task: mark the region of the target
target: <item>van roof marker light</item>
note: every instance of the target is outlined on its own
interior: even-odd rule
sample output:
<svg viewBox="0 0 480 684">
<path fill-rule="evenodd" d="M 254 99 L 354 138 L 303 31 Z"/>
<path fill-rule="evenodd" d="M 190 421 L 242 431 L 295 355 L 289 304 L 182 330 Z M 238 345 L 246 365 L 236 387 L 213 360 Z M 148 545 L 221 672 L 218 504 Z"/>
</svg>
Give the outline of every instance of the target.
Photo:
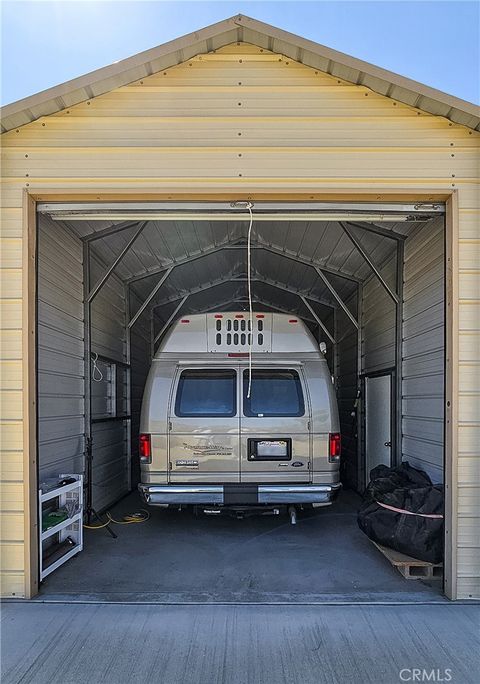
<svg viewBox="0 0 480 684">
<path fill-rule="evenodd" d="M 248 358 L 249 356 L 248 352 L 246 353 L 228 353 L 228 355 L 227 356 L 231 358 Z"/>
<path fill-rule="evenodd" d="M 298 323 L 298 320 L 296 319 L 289 319 L 289 323 L 296 324 L 294 323 Z"/>
<path fill-rule="evenodd" d="M 188 319 L 181 319 L 181 321 L 179 322 L 184 323 L 190 323 L 190 320 Z"/>
<path fill-rule="evenodd" d="M 223 317 L 223 315 L 221 314 L 215 314 L 215 316 L 213 316 L 217 319 L 222 319 Z"/>
<path fill-rule="evenodd" d="M 239 314 L 235 315 L 235 318 L 239 319 L 243 319 L 244 317 L 244 315 L 242 314 Z"/>
</svg>

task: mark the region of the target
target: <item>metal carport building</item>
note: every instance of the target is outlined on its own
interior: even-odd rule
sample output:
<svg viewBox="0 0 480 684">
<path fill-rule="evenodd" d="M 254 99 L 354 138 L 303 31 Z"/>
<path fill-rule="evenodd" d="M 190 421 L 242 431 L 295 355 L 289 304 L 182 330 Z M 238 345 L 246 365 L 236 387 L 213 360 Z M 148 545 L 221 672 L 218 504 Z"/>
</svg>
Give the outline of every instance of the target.
<svg viewBox="0 0 480 684">
<path fill-rule="evenodd" d="M 69 452 L 65 443 L 74 417 L 81 437 L 87 414 L 85 399 L 91 349 L 127 369 L 136 352 L 147 355 L 174 311 L 201 311 L 238 302 L 244 292 L 244 222 L 232 213 L 231 202 L 252 201 L 258 218 L 256 276 L 258 303 L 273 310 L 290 309 L 315 326 L 319 319 L 336 346 L 332 358 L 348 414 L 352 391 L 366 374 L 394 367 L 396 460 L 406 459 L 444 475 L 446 490 L 445 592 L 451 599 L 480 597 L 480 413 L 479 109 L 471 104 L 249 18 L 237 16 L 3 108 L 2 225 L 2 595 L 31 597 L 38 591 L 37 483 L 53 443 L 69 454 L 62 466 L 83 467 L 84 444 Z M 127 450 L 134 430 L 143 370 L 137 367 L 137 379 L 125 376 L 131 411 L 120 441 Z M 108 309 L 122 313 L 108 330 L 94 324 L 86 330 L 86 310 L 93 315 L 103 316 Z M 378 322 L 375 304 L 384 296 L 393 308 Z M 43 383 L 50 382 L 56 377 L 58 407 Z M 130 471 L 122 478 L 116 496 L 130 486 Z M 76 391 L 61 388 L 75 375 Z M 84 279 L 86 259 L 91 267 L 88 284 Z M 108 273 L 108 287 L 94 291 Z M 74 334 L 66 321 L 69 315 L 76 321 Z M 82 294 L 93 295 L 91 312 Z M 58 358 L 71 365 L 62 372 Z M 93 346 L 83 349 L 87 336 Z"/>
</svg>

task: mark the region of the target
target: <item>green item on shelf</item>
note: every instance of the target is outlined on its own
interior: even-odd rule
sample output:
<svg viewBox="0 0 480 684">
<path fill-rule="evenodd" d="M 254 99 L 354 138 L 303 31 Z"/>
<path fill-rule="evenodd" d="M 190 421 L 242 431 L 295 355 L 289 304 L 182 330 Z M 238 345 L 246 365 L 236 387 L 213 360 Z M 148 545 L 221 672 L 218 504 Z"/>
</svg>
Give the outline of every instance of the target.
<svg viewBox="0 0 480 684">
<path fill-rule="evenodd" d="M 43 514 L 42 519 L 42 533 L 53 527 L 68 519 L 68 515 L 67 511 L 63 510 L 56 510 L 58 511 L 53 511 Z"/>
</svg>

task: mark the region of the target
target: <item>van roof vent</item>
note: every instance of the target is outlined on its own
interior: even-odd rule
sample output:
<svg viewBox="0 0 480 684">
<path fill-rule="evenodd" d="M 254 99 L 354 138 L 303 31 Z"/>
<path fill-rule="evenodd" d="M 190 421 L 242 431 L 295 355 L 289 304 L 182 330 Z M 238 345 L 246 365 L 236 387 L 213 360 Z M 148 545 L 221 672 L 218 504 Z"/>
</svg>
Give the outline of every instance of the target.
<svg viewBox="0 0 480 684">
<path fill-rule="evenodd" d="M 207 314 L 207 344 L 209 352 L 216 352 L 237 353 L 248 352 L 251 340 L 253 352 L 272 352 L 272 313 L 254 313 L 251 322 L 249 312 L 228 312 L 224 313 Z"/>
</svg>

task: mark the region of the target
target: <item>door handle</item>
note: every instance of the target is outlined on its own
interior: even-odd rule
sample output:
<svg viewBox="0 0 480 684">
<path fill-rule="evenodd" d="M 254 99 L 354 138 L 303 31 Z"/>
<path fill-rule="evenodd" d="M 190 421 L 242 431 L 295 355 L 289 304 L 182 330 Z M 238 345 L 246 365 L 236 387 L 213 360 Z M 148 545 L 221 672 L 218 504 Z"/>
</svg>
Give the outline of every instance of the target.
<svg viewBox="0 0 480 684">
<path fill-rule="evenodd" d="M 392 445 L 391 441 L 386 441 L 385 443 L 384 441 L 384 446 L 387 447 L 391 447 Z"/>
</svg>

